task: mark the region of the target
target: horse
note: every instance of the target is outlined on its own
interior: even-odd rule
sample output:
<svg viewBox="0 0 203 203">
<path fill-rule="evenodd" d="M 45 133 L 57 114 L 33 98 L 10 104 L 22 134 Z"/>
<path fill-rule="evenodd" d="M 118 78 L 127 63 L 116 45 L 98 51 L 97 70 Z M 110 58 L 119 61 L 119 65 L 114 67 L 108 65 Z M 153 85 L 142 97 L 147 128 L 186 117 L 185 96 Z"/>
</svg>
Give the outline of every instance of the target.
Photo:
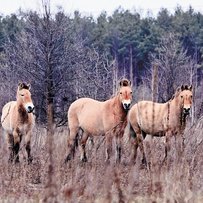
<svg viewBox="0 0 203 203">
<path fill-rule="evenodd" d="M 4 105 L 3 109 L 2 110 L 1 123 L 6 135 L 8 147 L 9 151 L 10 151 L 9 160 L 10 163 L 14 162 L 17 163 L 19 162 L 19 153 L 20 143 L 22 139 L 23 136 L 25 136 L 25 146 L 27 154 L 27 160 L 29 165 L 32 161 L 30 142 L 31 138 L 31 134 L 35 121 L 33 113 L 34 107 L 31 97 L 30 89 L 30 85 L 23 83 L 19 83 L 18 85 L 16 97 L 16 101 L 11 101 Z"/>
<path fill-rule="evenodd" d="M 131 82 L 126 79 L 122 79 L 119 83 L 119 88 L 115 96 L 105 101 L 99 101 L 89 98 L 81 98 L 73 102 L 70 106 L 68 112 L 69 135 L 68 140 L 68 154 L 65 160 L 66 163 L 74 157 L 75 149 L 75 143 L 77 139 L 79 132 L 82 132 L 82 137 L 80 143 L 81 161 L 86 162 L 87 160 L 85 149 L 86 142 L 89 136 L 97 136 L 101 135 L 106 137 L 106 161 L 109 161 L 110 157 L 111 150 L 112 140 L 115 135 L 116 139 L 116 148 L 117 156 L 116 161 L 120 163 L 121 155 L 121 136 L 124 132 L 125 125 L 127 124 L 127 114 L 131 104 L 132 98 L 132 93 Z"/>
<path fill-rule="evenodd" d="M 164 103 L 157 103 L 150 101 L 141 101 L 137 103 L 132 106 L 129 112 L 128 119 L 128 126 L 130 137 L 132 141 L 133 146 L 133 150 L 131 160 L 132 162 L 136 162 L 137 151 L 138 145 L 142 154 L 142 163 L 147 165 L 145 154 L 143 146 L 143 139 L 145 139 L 146 135 L 149 134 L 153 136 L 165 136 L 165 152 L 164 163 L 167 159 L 167 154 L 170 149 L 169 142 L 169 138 L 173 135 L 181 134 L 181 137 L 185 128 L 186 121 L 186 117 L 189 115 L 192 103 L 192 86 L 183 85 L 177 89 L 173 97 L 168 102 Z M 184 140 L 182 136 L 182 143 L 184 146 Z"/>
</svg>

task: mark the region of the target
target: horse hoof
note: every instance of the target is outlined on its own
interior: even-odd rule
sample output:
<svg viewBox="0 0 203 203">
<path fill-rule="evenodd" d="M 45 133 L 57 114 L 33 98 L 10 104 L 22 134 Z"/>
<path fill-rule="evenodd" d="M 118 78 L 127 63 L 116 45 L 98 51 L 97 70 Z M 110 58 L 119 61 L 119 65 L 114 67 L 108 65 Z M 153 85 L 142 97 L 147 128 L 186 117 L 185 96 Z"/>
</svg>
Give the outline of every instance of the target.
<svg viewBox="0 0 203 203">
<path fill-rule="evenodd" d="M 68 163 L 71 159 L 71 155 L 69 154 L 66 158 L 64 162 L 64 163 Z"/>
<path fill-rule="evenodd" d="M 119 165 L 121 162 L 121 160 L 116 160 L 116 165 Z"/>
<path fill-rule="evenodd" d="M 87 157 L 85 156 L 83 157 L 82 157 L 81 161 L 83 162 L 87 162 Z"/>
<path fill-rule="evenodd" d="M 28 165 L 32 163 L 33 159 L 34 158 L 30 157 L 28 159 Z"/>
<path fill-rule="evenodd" d="M 142 159 L 141 165 L 140 168 L 143 169 L 147 169 L 148 163 L 147 165 L 146 159 Z"/>
<path fill-rule="evenodd" d="M 107 165 L 110 165 L 110 159 L 106 159 L 105 162 Z"/>
<path fill-rule="evenodd" d="M 13 158 L 9 158 L 8 160 L 8 164 L 12 164 L 13 162 Z"/>
<path fill-rule="evenodd" d="M 16 158 L 15 160 L 15 164 L 19 164 L 20 163 L 19 158 Z"/>
<path fill-rule="evenodd" d="M 145 158 L 142 159 L 142 164 L 146 166 L 147 166 L 147 162 Z"/>
<path fill-rule="evenodd" d="M 167 158 L 164 158 L 162 162 L 161 163 L 162 167 L 163 166 L 167 165 Z"/>
</svg>

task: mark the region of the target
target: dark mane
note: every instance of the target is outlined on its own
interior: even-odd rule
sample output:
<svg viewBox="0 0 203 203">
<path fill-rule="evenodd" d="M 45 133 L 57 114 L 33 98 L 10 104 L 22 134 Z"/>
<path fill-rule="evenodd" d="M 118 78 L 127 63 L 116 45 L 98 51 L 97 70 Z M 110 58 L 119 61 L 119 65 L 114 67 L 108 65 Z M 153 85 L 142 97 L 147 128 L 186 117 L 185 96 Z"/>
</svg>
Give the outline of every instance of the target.
<svg viewBox="0 0 203 203">
<path fill-rule="evenodd" d="M 124 87 L 132 85 L 131 84 L 131 83 L 127 78 L 126 80 L 125 78 L 121 80 L 119 84 L 120 84 L 120 87 Z"/>
</svg>

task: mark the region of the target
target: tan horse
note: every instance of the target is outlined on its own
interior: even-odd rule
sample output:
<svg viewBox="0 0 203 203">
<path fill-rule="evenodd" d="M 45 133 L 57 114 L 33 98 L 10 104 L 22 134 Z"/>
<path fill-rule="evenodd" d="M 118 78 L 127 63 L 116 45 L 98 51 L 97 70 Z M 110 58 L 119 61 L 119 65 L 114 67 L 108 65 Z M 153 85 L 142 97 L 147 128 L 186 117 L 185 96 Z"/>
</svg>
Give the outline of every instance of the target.
<svg viewBox="0 0 203 203">
<path fill-rule="evenodd" d="M 17 96 L 16 94 L 17 101 L 13 101 L 9 102 L 3 107 L 1 120 L 2 126 L 5 132 L 7 137 L 8 147 L 10 151 L 10 155 L 9 160 L 11 162 L 15 161 L 15 163 L 19 162 L 19 157 L 18 153 L 19 153 L 20 144 L 23 134 L 25 137 L 25 141 L 26 149 L 28 157 L 28 162 L 29 164 L 32 160 L 31 153 L 30 155 L 31 147 L 30 149 L 31 132 L 34 125 L 34 118 L 33 114 L 34 106 L 31 98 L 30 87 L 31 86 L 24 84 L 26 83 L 19 83 L 17 91 Z"/>
<path fill-rule="evenodd" d="M 87 159 L 85 151 L 85 145 L 87 140 L 90 135 L 93 136 L 105 135 L 106 139 L 106 143 L 107 149 L 106 148 L 107 161 L 110 158 L 111 146 L 113 136 L 116 136 L 116 143 L 117 161 L 120 162 L 121 152 L 121 136 L 123 133 L 124 129 L 123 125 L 127 125 L 127 113 L 129 109 L 131 104 L 132 96 L 131 82 L 125 79 L 120 81 L 118 93 L 112 98 L 108 100 L 103 102 L 99 101 L 89 98 L 81 98 L 72 103 L 68 111 L 68 119 L 70 134 L 68 138 L 68 153 L 67 157 L 65 161 L 69 161 L 74 154 L 75 150 L 75 142 L 77 138 L 77 134 L 82 130 L 82 138 L 80 144 L 81 156 L 81 160 L 85 162 Z"/>
<path fill-rule="evenodd" d="M 146 136 L 146 134 L 150 134 L 154 136 L 166 136 L 165 155 L 164 161 L 167 157 L 167 153 L 169 150 L 169 140 L 170 136 L 182 133 L 185 127 L 186 117 L 189 113 L 191 108 L 192 102 L 192 86 L 188 87 L 186 84 L 186 86 L 182 86 L 176 90 L 174 97 L 166 103 L 156 103 L 149 101 L 141 101 L 137 103 L 130 109 L 128 117 L 128 121 L 130 129 L 131 138 L 134 145 L 133 152 L 132 160 L 135 161 L 136 159 L 138 145 L 143 155 L 142 163 L 146 164 L 146 160 L 142 141 Z"/>
</svg>

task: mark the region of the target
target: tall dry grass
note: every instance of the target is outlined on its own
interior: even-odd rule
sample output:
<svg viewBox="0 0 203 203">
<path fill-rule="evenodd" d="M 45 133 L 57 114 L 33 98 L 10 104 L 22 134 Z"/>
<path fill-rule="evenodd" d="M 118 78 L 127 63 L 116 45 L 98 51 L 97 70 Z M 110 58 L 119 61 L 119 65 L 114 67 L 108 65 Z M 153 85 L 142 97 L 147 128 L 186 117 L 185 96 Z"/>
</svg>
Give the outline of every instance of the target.
<svg viewBox="0 0 203 203">
<path fill-rule="evenodd" d="M 66 128 L 55 129 L 54 138 L 53 165 L 53 184 L 47 186 L 49 161 L 49 156 L 46 144 L 46 130 L 36 126 L 32 140 L 32 152 L 34 159 L 32 165 L 27 165 L 24 159 L 26 153 L 22 143 L 20 153 L 20 164 L 16 165 L 11 165 L 7 164 L 8 154 L 4 140 L 1 136 L 0 161 L 0 202 L 44 202 L 45 198 L 47 187 L 52 187 L 52 194 L 50 199 L 46 202 L 69 202 L 73 203 L 80 202 L 95 202 L 99 203 L 108 202 L 185 202 L 203 202 L 203 117 L 193 126 L 188 126 L 185 133 L 185 146 L 184 151 L 180 150 L 179 145 L 179 139 L 171 138 L 171 149 L 167 166 L 161 164 L 164 156 L 164 138 L 158 138 L 150 139 L 145 141 L 145 147 L 147 154 L 147 160 L 150 161 L 150 170 L 142 167 L 141 162 L 141 155 L 139 152 L 137 162 L 134 166 L 129 164 L 130 156 L 130 144 L 127 142 L 123 142 L 122 162 L 118 165 L 115 164 L 115 157 L 114 152 L 109 165 L 105 164 L 105 143 L 101 141 L 101 137 L 94 138 L 95 145 L 91 149 L 91 145 L 87 144 L 87 149 L 88 163 L 81 163 L 79 157 L 79 150 L 77 150 L 75 159 L 66 165 L 64 163 L 64 159 L 66 155 L 66 146 L 67 132 Z"/>
</svg>

